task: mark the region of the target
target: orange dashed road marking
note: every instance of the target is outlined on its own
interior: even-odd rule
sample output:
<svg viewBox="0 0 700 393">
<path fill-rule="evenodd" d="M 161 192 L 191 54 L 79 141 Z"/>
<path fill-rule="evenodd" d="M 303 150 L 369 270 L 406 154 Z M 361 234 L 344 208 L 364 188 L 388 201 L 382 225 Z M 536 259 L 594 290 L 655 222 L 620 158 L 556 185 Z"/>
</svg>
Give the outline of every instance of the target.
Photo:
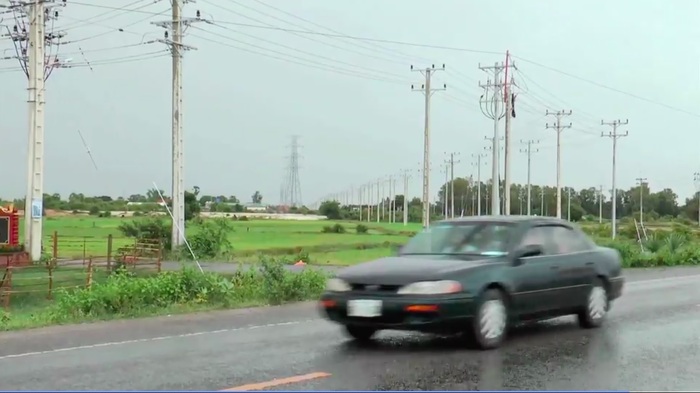
<svg viewBox="0 0 700 393">
<path fill-rule="evenodd" d="M 324 378 L 331 376 L 331 374 L 323 372 L 315 372 L 307 374 L 277 379 L 265 382 L 243 385 L 221 390 L 222 391 L 252 391 L 261 390 L 282 385 L 297 383 L 315 379 Z"/>
</svg>

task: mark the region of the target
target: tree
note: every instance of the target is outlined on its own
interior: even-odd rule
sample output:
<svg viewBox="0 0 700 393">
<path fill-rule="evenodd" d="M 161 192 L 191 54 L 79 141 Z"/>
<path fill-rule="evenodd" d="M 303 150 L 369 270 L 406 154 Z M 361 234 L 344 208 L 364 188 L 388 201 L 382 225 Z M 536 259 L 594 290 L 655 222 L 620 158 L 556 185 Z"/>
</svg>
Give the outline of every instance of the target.
<svg viewBox="0 0 700 393">
<path fill-rule="evenodd" d="M 262 202 L 263 198 L 263 197 L 259 191 L 255 191 L 255 192 L 252 196 L 252 202 L 255 204 L 259 204 Z"/>
<path fill-rule="evenodd" d="M 336 201 L 326 201 L 320 204 L 319 210 L 319 214 L 323 215 L 332 220 L 336 220 L 341 218 L 341 212 L 340 203 Z"/>
<path fill-rule="evenodd" d="M 197 194 L 194 192 L 185 191 L 184 199 L 185 221 L 188 221 L 197 216 L 201 211 L 201 205 L 198 203 Z"/>
</svg>

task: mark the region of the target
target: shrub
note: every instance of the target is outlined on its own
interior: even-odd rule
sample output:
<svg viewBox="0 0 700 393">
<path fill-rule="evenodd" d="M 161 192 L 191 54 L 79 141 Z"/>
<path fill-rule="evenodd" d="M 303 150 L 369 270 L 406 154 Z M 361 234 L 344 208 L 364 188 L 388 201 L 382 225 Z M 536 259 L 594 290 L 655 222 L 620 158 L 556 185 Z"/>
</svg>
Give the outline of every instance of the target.
<svg viewBox="0 0 700 393">
<path fill-rule="evenodd" d="M 369 229 L 366 225 L 362 224 L 358 224 L 356 227 L 356 233 L 360 234 L 364 234 L 368 233 Z"/>
<path fill-rule="evenodd" d="M 204 221 L 199 225 L 199 230 L 188 237 L 188 241 L 195 255 L 199 258 L 210 259 L 220 257 L 228 258 L 233 250 L 233 248 L 228 238 L 229 234 L 233 229 L 229 221 L 224 218 L 217 218 Z M 189 260 L 192 256 L 187 248 L 181 249 L 181 255 Z"/>
<path fill-rule="evenodd" d="M 305 269 L 301 272 L 295 273 L 286 270 L 280 261 L 267 258 L 263 258 L 260 269 L 241 270 L 230 276 L 189 269 L 164 272 L 151 277 L 134 277 L 124 272 L 110 275 L 105 282 L 94 284 L 91 289 L 81 289 L 71 292 L 64 290 L 57 293 L 56 302 L 50 311 L 52 321 L 94 318 L 118 315 L 122 316 L 137 315 L 179 305 L 195 305 L 200 304 L 215 307 L 226 307 L 258 303 L 269 304 L 278 304 L 291 301 L 306 300 L 318 297 L 324 288 L 327 275 L 319 270 Z"/>
<path fill-rule="evenodd" d="M 118 226 L 118 230 L 125 236 L 135 238 L 139 241 L 161 241 L 165 249 L 171 249 L 171 224 L 159 218 L 148 218 L 132 221 L 124 221 Z"/>
<path fill-rule="evenodd" d="M 97 216 L 100 215 L 100 210 L 98 206 L 92 206 L 89 210 L 89 215 Z"/>
<path fill-rule="evenodd" d="M 337 223 L 332 226 L 324 226 L 322 229 L 322 233 L 334 233 L 341 234 L 346 233 L 346 228 L 342 225 L 338 223 Z"/>
</svg>

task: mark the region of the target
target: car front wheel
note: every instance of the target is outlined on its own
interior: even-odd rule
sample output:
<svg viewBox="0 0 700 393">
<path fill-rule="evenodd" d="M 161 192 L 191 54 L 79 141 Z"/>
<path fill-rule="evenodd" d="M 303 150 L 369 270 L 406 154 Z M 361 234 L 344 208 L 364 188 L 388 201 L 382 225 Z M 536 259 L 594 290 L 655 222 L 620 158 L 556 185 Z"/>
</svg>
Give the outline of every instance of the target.
<svg viewBox="0 0 700 393">
<path fill-rule="evenodd" d="M 587 299 L 587 305 L 578 313 L 579 324 L 585 328 L 595 328 L 602 325 L 608 312 L 610 304 L 608 293 L 604 284 L 601 279 L 596 279 L 592 284 Z"/>
<path fill-rule="evenodd" d="M 350 325 L 346 325 L 345 328 L 347 334 L 354 339 L 358 341 L 367 342 L 365 341 L 370 341 L 377 331 L 377 329 L 366 327 Z"/>
<path fill-rule="evenodd" d="M 506 300 L 502 291 L 496 289 L 486 290 L 480 299 L 476 314 L 473 320 L 472 325 L 468 332 L 476 345 L 481 349 L 493 349 L 499 347 L 506 337 L 508 322 L 508 309 Z"/>
</svg>

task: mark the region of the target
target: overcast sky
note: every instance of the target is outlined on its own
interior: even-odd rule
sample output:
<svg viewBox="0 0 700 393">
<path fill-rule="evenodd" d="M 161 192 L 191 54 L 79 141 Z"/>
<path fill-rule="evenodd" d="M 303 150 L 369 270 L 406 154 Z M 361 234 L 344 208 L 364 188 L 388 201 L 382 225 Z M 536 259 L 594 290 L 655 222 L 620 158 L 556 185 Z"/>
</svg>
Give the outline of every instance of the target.
<svg viewBox="0 0 700 393">
<path fill-rule="evenodd" d="M 611 184 L 612 141 L 599 135 L 612 130 L 600 120 L 629 119 L 629 135 L 618 143 L 618 188 L 631 187 L 637 177 L 646 177 L 654 191 L 669 186 L 685 197 L 693 192 L 693 172 L 698 171 L 699 113 L 698 50 L 700 2 L 694 1 L 570 0 L 565 1 L 367 0 L 199 0 L 186 6 L 183 14 L 194 17 L 197 10 L 214 24 L 198 23 L 187 31 L 186 43 L 198 49 L 187 53 L 184 62 L 184 122 L 187 187 L 199 186 L 205 194 L 233 194 L 245 201 L 258 189 L 266 202 L 277 202 L 288 159 L 291 135 L 298 134 L 303 147 L 300 173 L 303 202 L 311 203 L 322 197 L 408 168 L 418 175 L 423 149 L 423 96 L 410 90 L 410 84 L 422 84 L 422 76 L 409 68 L 446 64 L 446 71 L 437 74 L 433 83 L 449 86 L 432 97 L 432 127 L 433 192 L 445 179 L 438 167 L 450 150 L 461 153 L 456 170 L 461 177 L 474 173 L 471 155 L 482 152 L 494 126 L 479 110 L 480 82 L 488 76 L 478 66 L 505 60 L 506 49 L 515 56 L 515 82 L 520 86 L 513 126 L 513 139 L 540 139 L 540 152 L 533 155 L 532 183 L 554 185 L 556 177 L 556 132 L 545 129 L 545 110 L 571 109 L 573 127 L 562 134 L 562 182 L 576 188 Z M 45 192 L 123 195 L 146 191 L 154 182 L 170 191 L 171 62 L 162 43 L 141 44 L 162 37 L 164 30 L 149 22 L 170 19 L 168 0 L 69 0 L 53 29 L 67 33 L 57 55 L 76 67 L 55 70 L 47 83 Z M 4 179 L 0 196 L 21 197 L 25 191 L 27 130 L 26 80 L 16 60 L 0 60 L 0 150 Z M 379 43 L 247 26 L 245 24 L 328 33 L 327 27 L 346 35 L 456 48 L 463 50 Z M 514 143 L 513 182 L 526 182 L 526 157 Z M 13 56 L 11 41 L 1 38 L 0 58 Z M 659 103 L 655 104 L 576 79 L 581 78 Z M 77 132 L 81 131 L 98 165 L 95 170 Z M 421 192 L 416 175 L 409 188 L 414 196 Z M 490 176 L 490 165 L 483 166 L 483 180 Z M 1 24 L 15 24 L 9 13 Z"/>
</svg>

